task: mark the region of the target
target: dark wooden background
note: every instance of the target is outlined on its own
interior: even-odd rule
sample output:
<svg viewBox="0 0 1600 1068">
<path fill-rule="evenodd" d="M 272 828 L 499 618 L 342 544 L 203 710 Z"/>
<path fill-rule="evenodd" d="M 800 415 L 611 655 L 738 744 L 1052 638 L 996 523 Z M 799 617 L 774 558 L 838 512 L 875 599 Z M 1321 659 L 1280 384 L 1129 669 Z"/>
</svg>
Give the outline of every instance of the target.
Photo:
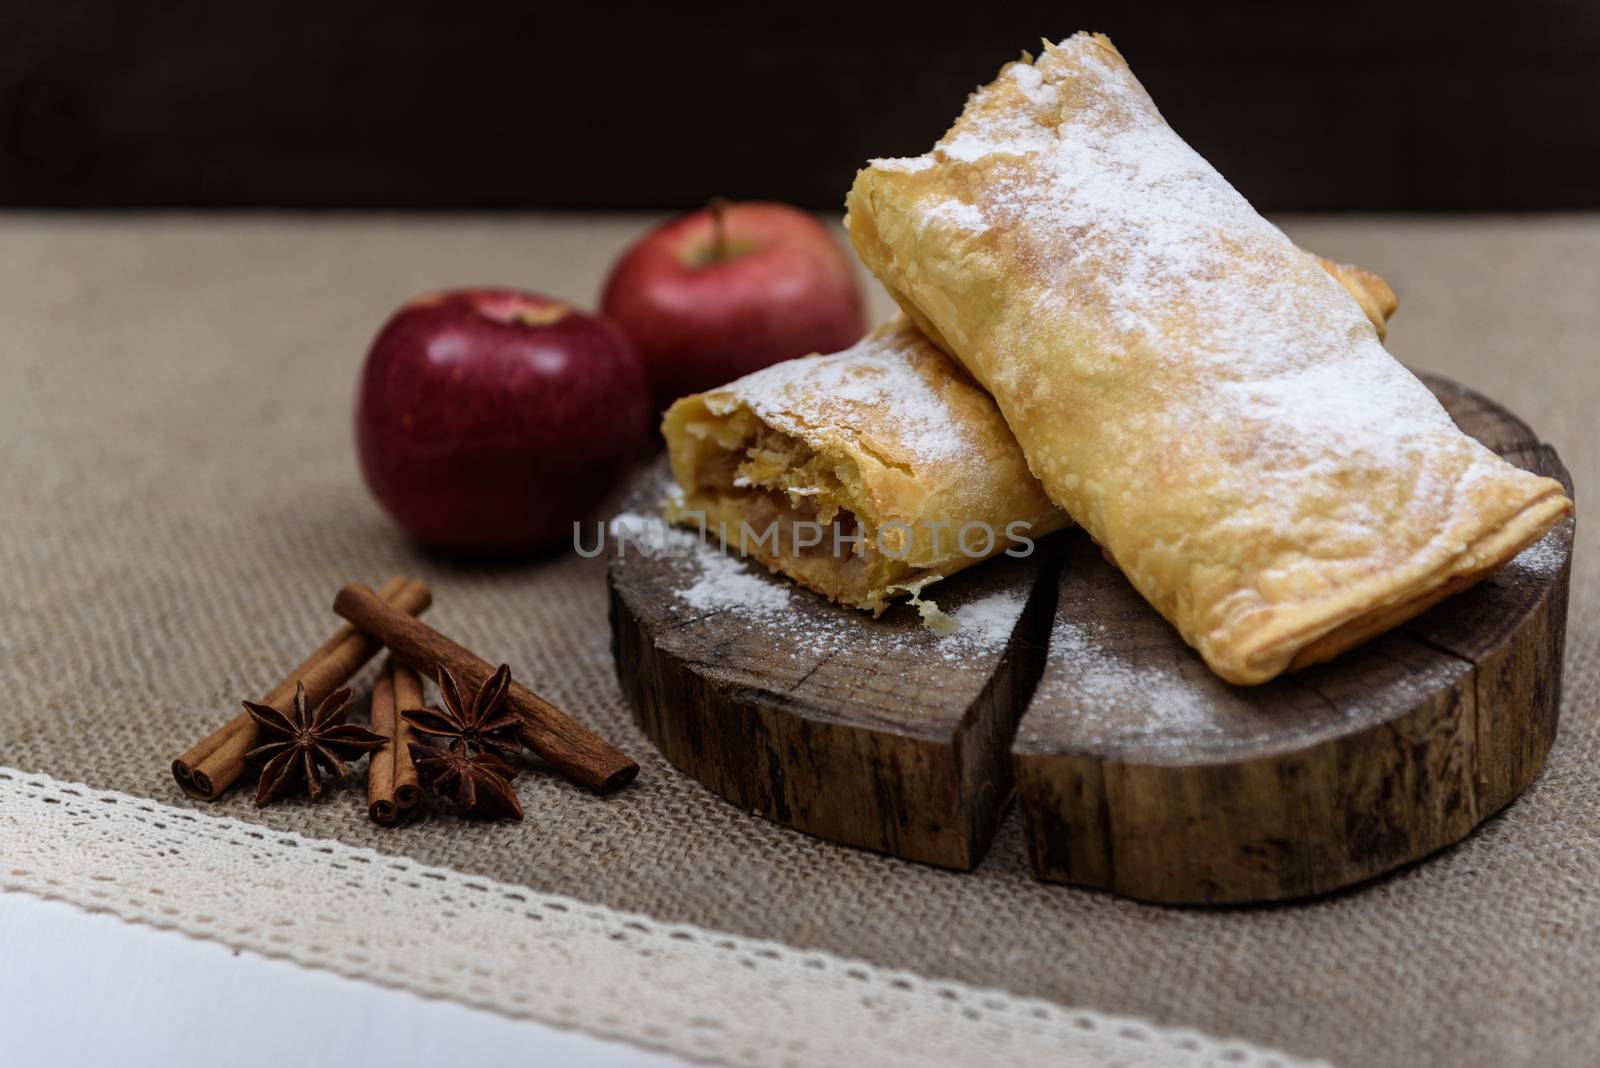
<svg viewBox="0 0 1600 1068">
<path fill-rule="evenodd" d="M 657 208 L 696 205 L 715 193 L 838 207 L 856 167 L 869 156 L 922 152 L 947 126 L 967 92 L 1020 50 L 1084 27 L 1110 32 L 1176 128 L 1265 210 L 1532 210 L 1600 207 L 1600 3 L 1329 4 L 1152 2 L 725 7 L 454 2 L 238 3 L 9 0 L 0 6 L 0 206 L 79 207 Z"/>
</svg>

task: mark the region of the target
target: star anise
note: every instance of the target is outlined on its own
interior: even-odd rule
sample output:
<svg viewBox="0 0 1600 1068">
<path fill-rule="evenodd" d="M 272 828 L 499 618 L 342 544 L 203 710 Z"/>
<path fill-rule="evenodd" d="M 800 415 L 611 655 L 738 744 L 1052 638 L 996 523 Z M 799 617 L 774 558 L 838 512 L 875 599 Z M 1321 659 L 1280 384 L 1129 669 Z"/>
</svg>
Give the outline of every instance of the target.
<svg viewBox="0 0 1600 1068">
<path fill-rule="evenodd" d="M 448 739 L 451 748 L 464 747 L 468 753 L 489 753 L 506 760 L 522 748 L 517 732 L 520 721 L 516 714 L 505 709 L 510 679 L 509 667 L 503 663 L 467 703 L 455 678 L 442 664 L 438 670 L 437 681 L 445 709 L 434 707 L 401 711 L 402 717 L 421 733 Z"/>
<path fill-rule="evenodd" d="M 327 696 L 313 712 L 308 712 L 304 685 L 297 682 L 291 716 L 269 705 L 244 700 L 243 705 L 260 728 L 262 737 L 270 740 L 247 753 L 247 760 L 264 760 L 255 801 L 259 807 L 272 801 L 298 780 L 303 780 L 311 800 L 321 797 L 319 766 L 340 777 L 348 771 L 344 761 L 381 747 L 388 740 L 360 725 L 342 722 L 353 692 L 345 687 Z"/>
<path fill-rule="evenodd" d="M 521 821 L 524 813 L 510 780 L 517 772 L 508 762 L 492 752 L 471 753 L 459 741 L 445 748 L 412 742 L 409 746 L 415 768 L 432 792 L 449 795 L 468 814 L 488 816 L 508 816 Z"/>
</svg>

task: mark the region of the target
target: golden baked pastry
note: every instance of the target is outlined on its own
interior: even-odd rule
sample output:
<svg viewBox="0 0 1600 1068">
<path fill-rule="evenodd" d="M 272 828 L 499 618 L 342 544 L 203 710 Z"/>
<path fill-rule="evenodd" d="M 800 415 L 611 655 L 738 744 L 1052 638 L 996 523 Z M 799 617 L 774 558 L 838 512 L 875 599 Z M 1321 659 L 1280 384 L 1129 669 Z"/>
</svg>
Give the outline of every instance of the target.
<svg viewBox="0 0 1600 1068">
<path fill-rule="evenodd" d="M 1247 685 L 1331 656 L 1416 614 L 1502 565 L 1571 509 L 1559 483 L 1517 469 L 1459 431 L 1425 386 L 1393 359 L 1348 291 L 1310 261 L 1170 129 L 1109 39 L 1082 33 L 1012 65 L 970 97 L 963 115 L 928 155 L 874 161 L 859 173 L 848 199 L 847 227 L 861 257 L 913 319 L 988 388 L 1049 495 L 1090 532 L 1141 592 L 1225 680 Z"/>
<path fill-rule="evenodd" d="M 1068 521 L 1029 473 L 1022 453 L 990 397 L 903 318 L 897 317 L 842 353 L 788 360 L 711 391 L 679 399 L 664 416 L 663 432 L 683 499 L 669 502 L 669 516 L 679 523 L 703 524 L 731 549 L 741 550 L 804 586 L 845 604 L 880 614 L 890 600 L 1003 551 L 1024 552 L 1026 541 L 1064 527 Z"/>
<path fill-rule="evenodd" d="M 742 522 L 758 535 L 777 520 L 783 537 L 745 537 L 744 549 L 773 569 L 838 602 L 880 614 L 894 596 L 916 593 L 939 578 L 1064 526 L 1069 522 L 1027 470 L 1026 459 L 993 402 L 961 368 L 900 316 L 843 353 L 790 360 L 713 391 L 680 399 L 669 411 L 662 426 L 682 498 L 668 505 L 674 520 L 729 535 L 723 539 L 737 549 Z M 1380 329 L 1396 306 L 1392 291 L 1376 273 L 1314 257 L 1361 298 Z M 829 529 L 818 545 L 797 546 L 794 525 L 802 519 Z M 832 529 L 864 537 L 834 553 Z M 991 542 L 976 528 L 960 533 L 975 522 L 996 532 Z"/>
<path fill-rule="evenodd" d="M 1380 340 L 1385 339 L 1387 334 L 1387 322 L 1398 307 L 1397 297 L 1384 278 L 1353 264 L 1340 264 L 1312 254 L 1318 263 L 1337 280 L 1350 296 L 1354 298 L 1373 326 Z"/>
</svg>

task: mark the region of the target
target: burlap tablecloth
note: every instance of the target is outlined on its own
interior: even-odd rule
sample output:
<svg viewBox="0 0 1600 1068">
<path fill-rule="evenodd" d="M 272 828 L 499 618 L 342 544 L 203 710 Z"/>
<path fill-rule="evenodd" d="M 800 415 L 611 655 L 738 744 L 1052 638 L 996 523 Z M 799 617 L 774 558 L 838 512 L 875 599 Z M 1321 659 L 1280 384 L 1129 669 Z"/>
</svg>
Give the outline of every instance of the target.
<svg viewBox="0 0 1600 1068">
<path fill-rule="evenodd" d="M 370 335 L 398 301 L 427 288 L 471 282 L 511 283 L 591 303 L 610 257 L 647 222 L 639 218 L 9 217 L 0 225 L 0 763 L 364 845 L 597 903 L 1257 1042 L 1348 1064 L 1566 1065 L 1600 1060 L 1600 696 L 1600 611 L 1594 525 L 1579 521 L 1561 732 L 1545 774 L 1522 799 L 1455 849 L 1391 877 L 1310 904 L 1222 911 L 1160 909 L 1032 881 L 1014 812 L 977 873 L 953 874 L 816 841 L 737 810 L 670 768 L 632 724 L 611 671 L 602 565 L 567 556 L 513 566 L 464 566 L 417 555 L 364 492 L 351 448 L 352 387 Z M 601 800 L 539 773 L 520 781 L 525 823 L 469 827 L 447 816 L 393 832 L 369 824 L 354 780 L 323 803 L 253 810 L 240 790 L 215 805 L 182 801 L 166 770 L 171 757 L 273 682 L 329 631 L 331 594 L 349 577 L 376 582 L 395 570 L 422 575 L 437 591 L 431 619 L 630 750 L 643 766 L 637 785 Z M 1593 289 L 1600 219 L 1540 218 L 1491 220 L 1289 219 L 1285 226 L 1304 246 L 1383 271 L 1402 298 L 1389 347 L 1412 365 L 1448 374 L 1509 404 L 1563 453 L 1583 502 L 1600 469 L 1600 440 L 1588 427 L 1600 402 L 1600 301 Z"/>
</svg>

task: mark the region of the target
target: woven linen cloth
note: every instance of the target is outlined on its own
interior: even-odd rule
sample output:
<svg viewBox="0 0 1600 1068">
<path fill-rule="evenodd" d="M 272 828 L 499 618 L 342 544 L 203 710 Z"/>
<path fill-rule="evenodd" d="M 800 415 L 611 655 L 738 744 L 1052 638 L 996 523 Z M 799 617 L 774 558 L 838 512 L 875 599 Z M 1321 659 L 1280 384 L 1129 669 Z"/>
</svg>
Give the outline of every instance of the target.
<svg viewBox="0 0 1600 1068">
<path fill-rule="evenodd" d="M 1329 1062 L 1293 1060 L 1253 1045 L 888 969 L 825 954 L 631 914 L 324 839 L 312 839 L 118 793 L 0 768 L 0 885 L 355 977 L 707 1061 L 757 1068 L 809 1068 L 866 1063 L 904 1068 L 952 1068 L 993 1063 L 1038 1068 L 1325 1068 Z M 0 1006 L 0 1025 L 26 1006 Z"/>
<path fill-rule="evenodd" d="M 1579 516 L 1561 725 L 1546 771 L 1524 797 L 1457 847 L 1382 880 L 1308 903 L 1230 910 L 1156 908 L 1032 880 L 1014 811 L 977 872 L 951 873 L 818 841 L 738 810 L 671 768 L 632 723 L 611 668 L 602 563 L 564 554 L 513 565 L 465 565 L 417 554 L 370 500 L 357 472 L 350 425 L 354 384 L 369 337 L 403 298 L 456 283 L 505 282 L 592 304 L 610 258 L 651 220 L 587 217 L 61 217 L 0 216 L 0 685 L 0 765 L 392 854 L 600 906 L 1088 1009 L 1136 1017 L 1351 1065 L 1590 1065 L 1600 1050 L 1600 720 L 1600 606 L 1594 529 Z M 240 789 L 214 804 L 186 800 L 170 781 L 170 759 L 273 684 L 335 625 L 327 606 L 344 580 L 379 582 L 395 571 L 422 576 L 436 591 L 428 619 L 628 750 L 642 764 L 638 783 L 602 799 L 535 771 L 518 780 L 526 822 L 471 826 L 445 815 L 391 831 L 367 821 L 360 776 L 335 786 L 321 804 L 285 803 L 257 811 Z M 1574 475 L 1580 511 L 1600 466 L 1600 437 L 1588 426 L 1600 401 L 1600 305 L 1589 282 L 1600 253 L 1600 219 L 1546 217 L 1496 220 L 1286 219 L 1286 229 L 1303 246 L 1383 272 L 1401 296 L 1388 347 L 1410 365 L 1448 375 L 1507 404 L 1558 449 Z"/>
</svg>

